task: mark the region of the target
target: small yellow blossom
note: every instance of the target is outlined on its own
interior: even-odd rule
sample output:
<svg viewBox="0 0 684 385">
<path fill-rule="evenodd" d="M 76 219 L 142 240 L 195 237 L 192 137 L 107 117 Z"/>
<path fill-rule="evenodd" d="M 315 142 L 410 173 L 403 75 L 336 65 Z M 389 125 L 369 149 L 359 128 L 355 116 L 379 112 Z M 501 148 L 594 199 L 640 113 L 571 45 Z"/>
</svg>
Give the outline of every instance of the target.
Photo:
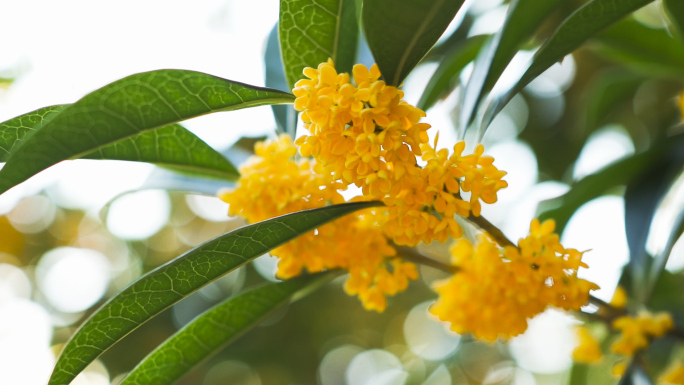
<svg viewBox="0 0 684 385">
<path fill-rule="evenodd" d="M 612 328 L 621 331 L 621 335 L 611 346 L 611 350 L 615 353 L 627 356 L 631 356 L 638 351 L 648 346 L 649 339 L 660 337 L 672 329 L 674 325 L 670 314 L 666 312 L 662 312 L 655 315 L 647 312 L 643 312 L 636 316 L 624 316 L 617 319 L 612 322 Z"/>
<path fill-rule="evenodd" d="M 574 362 L 585 363 L 595 363 L 600 361 L 602 357 L 602 354 L 600 346 L 598 342 L 589 332 L 585 327 L 580 326 L 576 328 L 576 333 L 578 340 L 578 345 L 573 351 L 572 355 Z"/>
<path fill-rule="evenodd" d="M 409 262 L 404 262 L 397 258 L 395 249 L 388 244 L 382 229 L 387 216 L 375 209 L 367 209 L 323 226 L 271 251 L 271 254 L 280 258 L 277 274 L 279 278 L 289 278 L 300 275 L 302 271 L 315 272 L 337 268 L 349 270 L 350 276 L 344 289 L 350 294 L 358 295 L 365 307 L 370 310 L 383 311 L 386 306 L 386 295 L 393 295 L 406 289 L 409 281 L 418 278 L 416 266 Z M 258 142 L 255 147 L 255 156 L 240 168 L 241 176 L 235 189 L 221 192 L 218 196 L 229 204 L 229 214 L 241 216 L 251 222 L 257 222 L 288 213 L 345 202 L 338 190 L 347 187 L 322 170 L 315 162 L 304 160 L 295 161 L 296 148 L 289 136 L 283 135 L 276 141 Z"/>
<path fill-rule="evenodd" d="M 609 304 L 616 308 L 621 309 L 625 307 L 627 300 L 627 296 L 626 292 L 623 287 L 619 286 L 617 286 L 613 296 Z"/>
<path fill-rule="evenodd" d="M 665 372 L 659 377 L 658 382 L 661 383 L 675 385 L 684 385 L 684 363 L 680 362 L 675 362 L 667 368 Z"/>
<path fill-rule="evenodd" d="M 451 322 L 451 329 L 458 333 L 471 332 L 476 338 L 493 341 L 500 337 L 507 338 L 523 333 L 527 327 L 527 320 L 542 312 L 550 305 L 568 310 L 578 310 L 587 302 L 590 290 L 599 289 L 595 284 L 577 277 L 577 268 L 586 266 L 581 260 L 582 253 L 572 249 L 566 249 L 559 243 L 557 234 L 553 234 L 554 226 L 552 221 L 541 223 L 533 220 L 529 237 L 521 239 L 517 248 L 510 246 L 502 249 L 485 237 L 475 247 L 465 239 L 458 240 L 451 250 L 453 263 L 460 270 L 451 278 L 436 285 L 439 296 L 437 303 L 431 307 L 431 312 L 444 321 Z"/>
</svg>

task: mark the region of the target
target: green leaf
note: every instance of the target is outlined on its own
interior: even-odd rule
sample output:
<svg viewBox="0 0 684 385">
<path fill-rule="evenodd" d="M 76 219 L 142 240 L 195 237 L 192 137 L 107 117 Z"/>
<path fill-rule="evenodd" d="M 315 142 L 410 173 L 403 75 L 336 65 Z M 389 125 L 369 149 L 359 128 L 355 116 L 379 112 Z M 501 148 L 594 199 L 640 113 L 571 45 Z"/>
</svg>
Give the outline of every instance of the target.
<svg viewBox="0 0 684 385">
<path fill-rule="evenodd" d="M 350 72 L 354 61 L 358 36 L 358 26 L 355 14 L 355 0 L 280 0 L 279 30 L 280 46 L 288 85 L 292 88 L 297 81 L 303 77 L 303 68 L 308 67 L 315 68 L 321 63 L 331 58 L 334 62 L 338 72 Z"/>
<path fill-rule="evenodd" d="M 458 76 L 466 65 L 474 60 L 478 52 L 488 36 L 486 35 L 479 35 L 470 38 L 455 46 L 449 52 L 445 54 L 440 64 L 426 86 L 424 91 L 417 105 L 419 109 L 426 110 L 433 106 L 438 100 L 448 94 L 452 89 L 453 80 Z"/>
<path fill-rule="evenodd" d="M 662 3 L 664 7 L 666 13 L 675 30 L 675 33 L 679 36 L 680 41 L 684 41 L 684 1 L 680 0 L 663 0 Z"/>
<path fill-rule="evenodd" d="M 58 359 L 48 385 L 62 385 L 70 383 L 83 369 L 103 352 L 132 331 L 165 309 L 202 287 L 274 248 L 339 217 L 360 209 L 378 206 L 381 202 L 362 202 L 336 205 L 286 215 L 240 228 L 209 241 L 145 275 L 113 297 L 84 322 L 67 343 Z"/>
<path fill-rule="evenodd" d="M 63 160 L 77 158 L 110 144 L 146 131 L 158 128 L 190 118 L 218 111 L 227 111 L 260 105 L 293 103 L 294 96 L 284 92 L 252 86 L 193 71 L 173 70 L 161 70 L 132 75 L 108 85 L 87 95 L 62 111 L 14 149 L 5 166 L 0 172 L 0 194 L 37 173 Z"/>
<path fill-rule="evenodd" d="M 171 384 L 181 377 L 196 365 L 217 352 L 256 325 L 279 308 L 311 292 L 334 277 L 334 273 L 323 273 L 301 277 L 278 283 L 266 285 L 231 298 L 219 304 L 196 318 L 153 351 L 130 372 L 120 385 L 137 385 L 152 384 L 156 385 Z"/>
<path fill-rule="evenodd" d="M 507 16 L 503 26 L 477 58 L 473 72 L 466 86 L 459 122 L 460 127 L 467 127 L 472 121 L 482 99 L 493 87 L 507 66 L 523 44 L 527 42 L 533 34 L 557 6 L 561 0 L 515 0 L 510 3 Z"/>
<path fill-rule="evenodd" d="M 463 0 L 372 0 L 364 2 L 362 13 L 363 25 L 367 40 L 372 53 L 387 84 L 395 86 L 399 86 L 410 72 L 420 61 L 438 40 L 463 4 Z"/>
<path fill-rule="evenodd" d="M 681 41 L 674 39 L 663 29 L 651 29 L 631 18 L 615 24 L 594 38 L 597 53 L 618 61 L 650 76 L 680 78 L 684 77 L 684 45 Z"/>
<path fill-rule="evenodd" d="M 512 89 L 494 100 L 486 109 L 481 126 L 486 128 L 511 99 L 528 84 L 554 64 L 581 46 L 584 42 L 612 24 L 618 21 L 634 11 L 652 2 L 654 0 L 591 0 L 565 19 L 550 38 L 540 48 L 536 53 L 530 66 Z"/>
<path fill-rule="evenodd" d="M 180 173 L 234 181 L 239 178 L 239 173 L 233 164 L 221 154 L 178 123 L 158 129 L 141 133 L 101 148 L 82 157 L 86 159 L 106 159 L 145 162 L 151 163 L 171 169 Z"/>
<path fill-rule="evenodd" d="M 55 106 L 45 107 L 16 117 L 4 122 L 0 123 L 0 162 L 5 162 L 16 145 L 27 135 L 33 132 L 39 127 L 70 105 L 57 105 Z"/>
<path fill-rule="evenodd" d="M 631 101 L 638 88 L 643 84 L 645 78 L 630 71 L 619 68 L 609 68 L 595 75 L 590 81 L 588 88 L 583 97 L 584 110 L 586 114 L 585 132 L 588 134 L 605 122 L 618 106 Z"/>
<path fill-rule="evenodd" d="M 618 161 L 595 173 L 590 175 L 575 183 L 567 193 L 562 196 L 540 203 L 539 212 L 539 220 L 552 219 L 556 220 L 556 232 L 561 233 L 573 213 L 583 204 L 606 193 L 609 189 L 626 184 L 635 177 L 642 174 L 649 169 L 661 159 L 663 155 L 684 142 L 684 135 L 680 134 L 656 144 L 646 151 Z"/>
</svg>

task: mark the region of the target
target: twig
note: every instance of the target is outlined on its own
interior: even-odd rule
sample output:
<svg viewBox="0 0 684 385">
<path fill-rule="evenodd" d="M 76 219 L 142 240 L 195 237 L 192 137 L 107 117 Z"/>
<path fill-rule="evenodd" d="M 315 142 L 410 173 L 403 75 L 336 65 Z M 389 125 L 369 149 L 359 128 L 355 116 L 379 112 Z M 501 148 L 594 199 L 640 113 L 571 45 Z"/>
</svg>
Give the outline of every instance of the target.
<svg viewBox="0 0 684 385">
<path fill-rule="evenodd" d="M 449 273 L 455 273 L 459 270 L 457 266 L 449 265 L 423 255 L 414 248 L 406 246 L 401 246 L 397 245 L 392 242 L 391 244 L 403 258 L 412 262 L 430 267 Z"/>
</svg>

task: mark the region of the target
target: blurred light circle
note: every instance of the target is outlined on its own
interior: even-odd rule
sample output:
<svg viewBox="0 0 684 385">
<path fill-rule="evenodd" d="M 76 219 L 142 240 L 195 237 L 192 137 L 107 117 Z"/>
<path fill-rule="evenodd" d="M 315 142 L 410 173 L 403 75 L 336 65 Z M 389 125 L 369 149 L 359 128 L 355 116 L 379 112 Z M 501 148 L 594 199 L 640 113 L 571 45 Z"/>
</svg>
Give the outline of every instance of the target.
<svg viewBox="0 0 684 385">
<path fill-rule="evenodd" d="M 29 300 L 16 298 L 12 300 L 0 302 L 0 384 L 45 385 L 54 364 L 54 356 L 50 348 L 50 342 L 52 338 L 52 326 L 48 312 L 41 306 Z"/>
<path fill-rule="evenodd" d="M 454 353 L 460 341 L 460 336 L 446 329 L 447 325 L 441 322 L 431 315 L 428 310 L 433 301 L 428 301 L 417 305 L 408 313 L 403 326 L 404 337 L 409 348 L 412 352 L 424 359 L 437 361 L 442 360 Z"/>
<path fill-rule="evenodd" d="M 511 201 L 515 200 L 523 193 L 531 187 L 537 181 L 538 173 L 538 168 L 536 156 L 528 144 L 517 140 L 500 142 L 485 150 L 487 155 L 494 157 L 496 166 L 507 172 L 507 174 L 503 179 L 508 182 L 508 187 L 499 191 L 498 196 L 501 201 Z"/>
<path fill-rule="evenodd" d="M 101 299 L 105 292 L 109 283 L 111 273 L 109 260 L 102 254 L 93 250 L 68 247 L 60 247 L 45 253 L 39 262 L 36 269 L 36 279 L 39 287 L 49 303 L 59 311 L 67 313 L 79 312 L 87 309 Z"/>
<path fill-rule="evenodd" d="M 127 194 L 120 197 L 113 202 L 109 208 L 106 223 L 109 230 L 117 237 L 128 240 L 136 240 L 145 239 L 157 233 L 168 221 L 170 216 L 171 206 L 170 198 L 166 192 L 161 190 L 146 190 Z"/>
<path fill-rule="evenodd" d="M 346 381 L 347 385 L 403 385 L 409 375 L 403 369 L 400 360 L 392 354 L 384 350 L 378 349 L 373 349 L 362 352 L 356 355 L 351 361 L 346 371 Z"/>
<path fill-rule="evenodd" d="M 573 248 L 581 251 L 588 250 L 583 256 L 583 260 L 589 267 L 578 270 L 578 276 L 600 285 L 600 289 L 592 292 L 592 295 L 609 302 L 621 275 L 623 265 L 627 262 L 629 254 L 625 232 L 624 199 L 618 196 L 604 196 L 585 203 L 572 216 L 566 226 L 561 237 L 561 243 L 567 248 Z"/>
<path fill-rule="evenodd" d="M 513 356 L 521 367 L 532 372 L 541 373 L 556 373 L 568 369 L 572 364 L 571 353 L 576 344 L 572 326 L 577 322 L 570 316 L 555 310 L 548 310 L 528 321 L 528 330 L 521 335 L 512 339 L 509 346 Z"/>
<path fill-rule="evenodd" d="M 31 295 L 32 289 L 30 279 L 23 270 L 13 265 L 4 263 L 0 263 L 0 304 L 14 298 L 22 298 L 29 299 Z"/>
<path fill-rule="evenodd" d="M 217 364 L 207 371 L 207 372 L 201 385 L 222 385 L 226 384 L 235 385 L 261 385 L 261 380 L 259 375 L 250 366 L 243 362 L 230 360 L 232 361 L 224 361 Z"/>
<path fill-rule="evenodd" d="M 577 159 L 573 168 L 573 179 L 578 180 L 583 178 L 598 171 L 620 159 L 626 157 L 635 153 L 634 145 L 627 131 L 621 125 L 610 125 L 592 133 L 587 140 L 582 149 Z"/>
<path fill-rule="evenodd" d="M 345 344 L 327 352 L 321 361 L 318 370 L 318 378 L 321 385 L 345 385 L 345 370 L 354 357 L 363 351 L 363 349 L 355 345 Z"/>
<path fill-rule="evenodd" d="M 80 373 L 73 380 L 70 385 L 110 385 L 109 374 L 106 368 L 100 360 L 96 360 L 89 365 Z"/>
<path fill-rule="evenodd" d="M 276 273 L 278 269 L 279 258 L 274 257 L 269 254 L 265 254 L 253 260 L 253 266 L 258 273 L 264 278 L 272 282 L 276 282 L 281 281 L 276 277 Z"/>
<path fill-rule="evenodd" d="M 186 196 L 186 201 L 189 207 L 194 214 L 208 221 L 217 222 L 224 222 L 231 219 L 228 215 L 228 204 L 217 197 L 213 196 L 191 194 Z"/>
<path fill-rule="evenodd" d="M 448 370 L 444 364 L 440 364 L 421 385 L 452 385 L 452 380 L 451 375 Z"/>
<path fill-rule="evenodd" d="M 21 199 L 14 208 L 7 216 L 14 227 L 18 230 L 24 233 L 38 233 L 46 229 L 54 220 L 56 212 L 56 208 L 53 202 L 47 197 L 40 195 L 36 195 Z"/>
</svg>

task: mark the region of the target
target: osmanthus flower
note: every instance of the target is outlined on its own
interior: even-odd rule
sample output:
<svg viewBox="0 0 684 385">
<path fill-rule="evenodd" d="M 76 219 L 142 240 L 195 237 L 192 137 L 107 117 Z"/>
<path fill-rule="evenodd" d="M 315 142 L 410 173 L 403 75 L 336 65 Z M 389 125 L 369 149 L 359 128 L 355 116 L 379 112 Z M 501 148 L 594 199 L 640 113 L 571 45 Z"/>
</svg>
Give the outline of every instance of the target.
<svg viewBox="0 0 684 385">
<path fill-rule="evenodd" d="M 407 289 L 408 281 L 418 279 L 416 266 L 410 262 L 405 262 L 396 257 L 396 252 L 383 234 L 382 226 L 387 217 L 374 209 L 366 209 L 323 226 L 273 250 L 271 254 L 280 258 L 277 275 L 282 278 L 289 278 L 299 275 L 304 271 L 317 272 L 328 269 L 346 269 L 351 273 L 345 288 L 349 294 L 358 295 L 365 307 L 370 310 L 384 311 L 386 304 L 386 297 Z M 317 166 L 315 162 L 304 159 L 295 162 L 296 147 L 289 136 L 281 135 L 278 140 L 256 143 L 255 154 L 240 169 L 241 176 L 235 189 L 223 191 L 218 196 L 229 204 L 229 214 L 241 216 L 250 222 L 257 222 L 288 213 L 345 202 L 338 190 L 347 187 Z"/>
<path fill-rule="evenodd" d="M 381 81 L 377 64 L 369 69 L 362 65 L 355 65 L 353 69 L 354 86 L 349 75 L 337 73 L 331 59 L 315 68 L 305 68 L 304 73 L 307 78 L 297 82 L 293 91 L 296 97 L 295 108 L 302 112 L 302 119 L 310 135 L 301 136 L 297 141 L 302 155 L 314 157 L 323 170 L 332 174 L 337 181 L 361 187 L 365 199 L 381 199 L 387 206 L 388 218 L 384 233 L 397 244 L 414 246 L 421 242 L 429 243 L 433 240 L 444 242 L 449 238 L 459 238 L 463 231 L 454 218 L 456 214 L 466 217 L 471 214 L 479 216 L 482 202 L 495 203 L 497 191 L 508 184 L 501 179 L 506 173 L 493 166 L 493 158 L 482 155 L 485 148 L 478 146 L 473 154 L 461 156 L 466 144 L 462 142 L 454 146 L 454 153 L 450 157 L 447 150 L 437 152 L 428 142 L 427 131 L 431 125 L 418 121 L 426 115 L 423 111 L 403 101 L 402 91 Z M 459 194 L 461 190 L 471 193 L 470 201 L 462 201 Z M 424 167 L 417 166 L 419 156 L 428 164 Z"/>
<path fill-rule="evenodd" d="M 668 384 L 675 385 L 684 385 L 684 363 L 680 362 L 673 362 L 658 379 L 658 383 Z"/>
<path fill-rule="evenodd" d="M 590 290 L 597 290 L 598 286 L 577 276 L 578 268 L 587 266 L 581 261 L 582 253 L 573 249 L 566 249 L 559 243 L 558 236 L 553 233 L 555 225 L 553 221 L 547 221 L 541 224 L 535 219 L 531 223 L 529 236 L 520 240 L 517 247 L 509 246 L 502 249 L 486 236 L 482 236 L 475 247 L 466 239 L 461 239 L 451 248 L 452 264 L 459 269 L 453 277 L 435 285 L 440 298 L 430 311 L 444 321 L 450 322 L 452 330 L 458 333 L 472 333 L 476 338 L 493 341 L 500 337 L 507 338 L 523 333 L 527 327 L 527 320 L 542 312 L 549 306 L 578 311 L 588 300 Z"/>
<path fill-rule="evenodd" d="M 646 348 L 649 344 L 651 339 L 661 337 L 674 327 L 673 321 L 671 315 L 666 312 L 654 314 L 647 312 L 642 312 L 635 316 L 624 316 L 617 319 L 612 322 L 612 328 L 621 332 L 620 336 L 611 346 L 611 350 L 615 353 L 627 356 L 632 356 L 639 350 Z"/>
<path fill-rule="evenodd" d="M 591 364 L 601 361 L 602 355 L 601 347 L 598 342 L 590 332 L 583 326 L 576 327 L 576 335 L 578 339 L 578 344 L 574 350 L 573 349 L 572 357 L 575 362 Z"/>
</svg>

